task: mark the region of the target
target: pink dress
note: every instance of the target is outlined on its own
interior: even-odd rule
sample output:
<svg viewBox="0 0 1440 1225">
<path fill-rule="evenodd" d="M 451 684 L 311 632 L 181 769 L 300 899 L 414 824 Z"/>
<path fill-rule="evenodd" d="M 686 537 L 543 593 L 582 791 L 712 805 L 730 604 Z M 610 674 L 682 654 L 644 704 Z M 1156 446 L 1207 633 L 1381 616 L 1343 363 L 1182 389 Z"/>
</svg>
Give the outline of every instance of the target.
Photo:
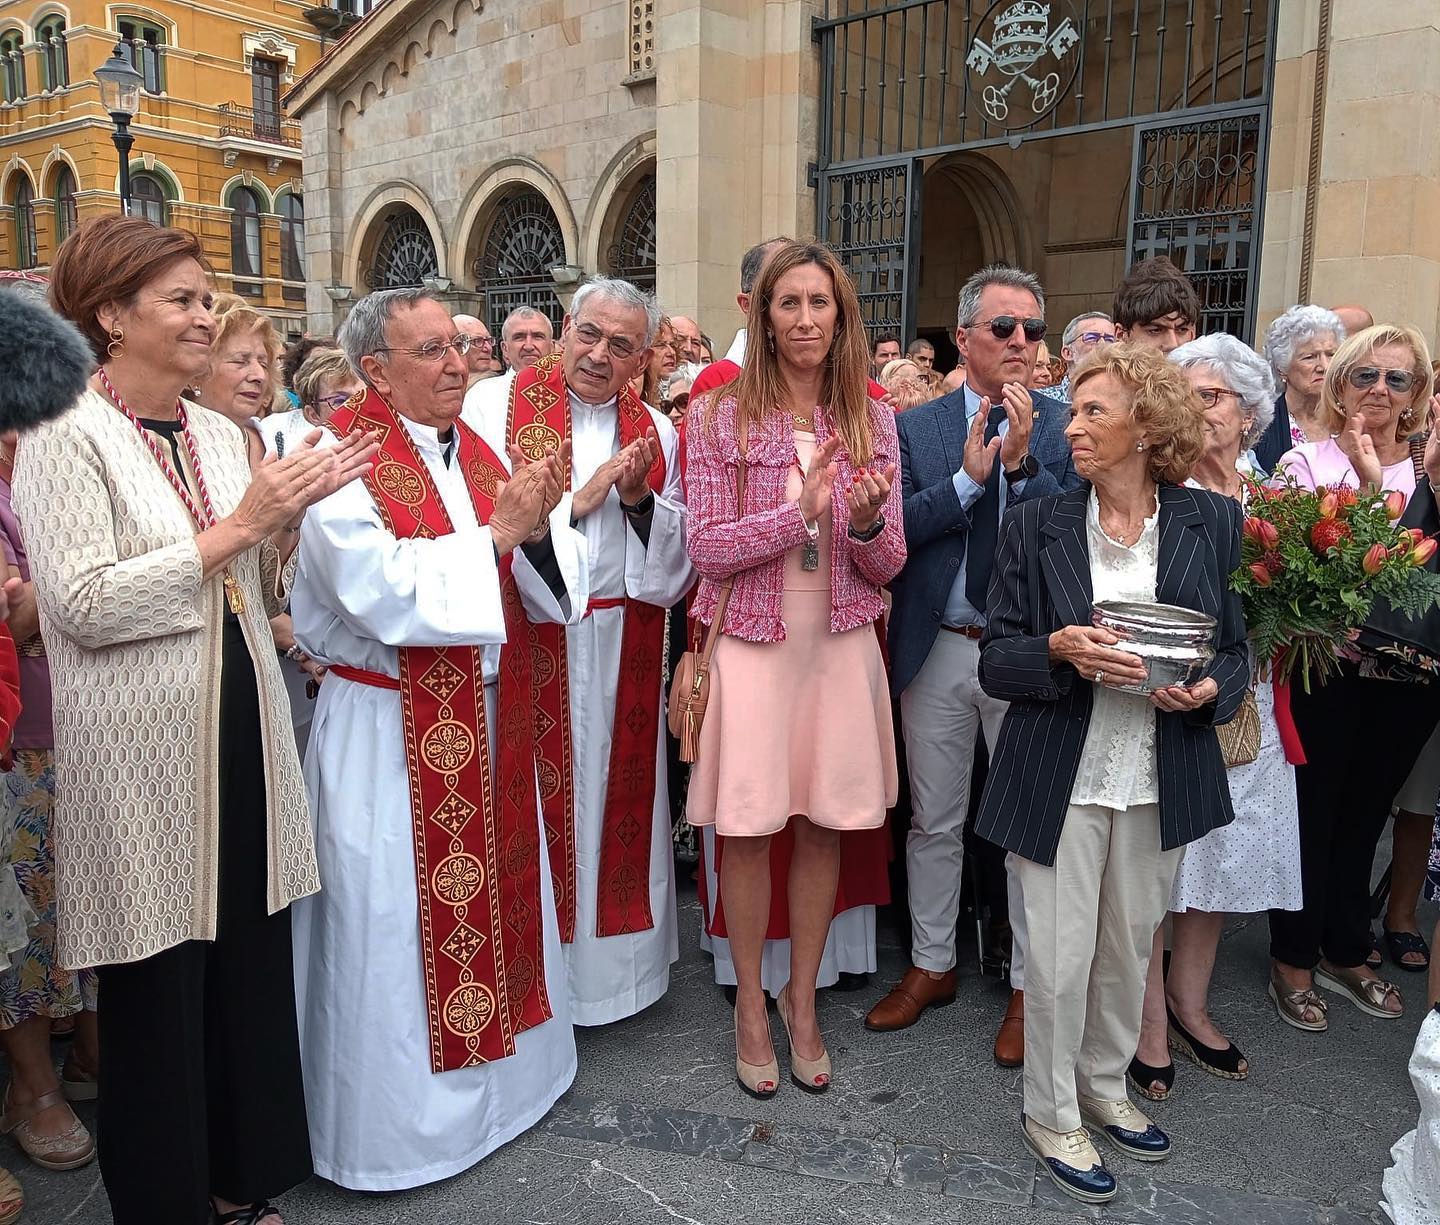
<svg viewBox="0 0 1440 1225">
<path fill-rule="evenodd" d="M 830 564 L 832 524 L 828 509 L 819 522 L 819 567 L 809 572 L 802 567 L 803 547 L 785 554 L 783 609 L 786 637 L 779 643 L 754 643 L 726 635 L 717 642 L 712 662 L 709 700 L 688 796 L 687 817 L 696 826 L 712 824 L 722 836 L 762 836 L 781 831 L 793 815 L 804 815 L 817 825 L 842 831 L 878 827 L 896 798 L 898 783 L 891 711 L 884 666 L 873 623 L 837 635 L 830 632 Z M 807 465 L 816 445 L 815 434 L 795 432 L 799 462 Z M 790 470 L 786 499 L 797 501 L 803 485 L 799 463 Z"/>
</svg>

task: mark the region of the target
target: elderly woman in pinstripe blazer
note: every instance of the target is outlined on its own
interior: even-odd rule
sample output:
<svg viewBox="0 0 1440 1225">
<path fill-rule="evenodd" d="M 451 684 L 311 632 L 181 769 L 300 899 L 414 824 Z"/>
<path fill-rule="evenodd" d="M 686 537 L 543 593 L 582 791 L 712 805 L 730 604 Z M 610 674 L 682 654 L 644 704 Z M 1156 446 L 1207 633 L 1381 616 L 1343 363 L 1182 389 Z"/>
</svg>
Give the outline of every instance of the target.
<svg viewBox="0 0 1440 1225">
<path fill-rule="evenodd" d="M 1233 819 L 1223 760 L 1213 726 L 1234 717 L 1246 690 L 1249 669 L 1241 604 L 1228 582 L 1241 557 L 1238 502 L 1181 484 L 1203 449 L 1203 410 L 1186 377 L 1154 351 L 1121 344 L 1093 357 L 1075 380 L 1068 436 L 1084 488 L 1015 506 L 1004 521 L 989 594 L 990 622 L 981 646 L 980 681 L 987 692 L 1010 703 L 981 805 L 977 833 L 1018 856 L 1030 939 L 1027 955 L 1023 1132 L 1025 1141 L 1063 1191 L 1090 1203 L 1113 1198 L 1117 1184 L 1094 1150 L 1084 1123 L 1132 1159 L 1155 1161 L 1169 1155 L 1170 1139 L 1128 1100 L 1124 1073 L 1136 1048 L 1152 936 L 1163 918 L 1184 844 Z M 1156 601 L 1207 613 L 1217 620 L 1216 658 L 1194 687 L 1161 689 L 1147 698 L 1112 688 L 1144 677 L 1143 665 L 1113 633 L 1091 625 L 1092 605 L 1104 599 Z"/>
</svg>

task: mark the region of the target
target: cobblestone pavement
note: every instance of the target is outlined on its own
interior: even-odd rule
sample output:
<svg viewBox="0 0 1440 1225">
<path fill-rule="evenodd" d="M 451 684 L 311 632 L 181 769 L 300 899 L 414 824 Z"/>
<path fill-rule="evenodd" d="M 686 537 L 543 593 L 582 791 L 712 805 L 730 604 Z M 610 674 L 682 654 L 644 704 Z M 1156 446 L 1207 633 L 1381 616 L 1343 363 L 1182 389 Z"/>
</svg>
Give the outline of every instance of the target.
<svg viewBox="0 0 1440 1225">
<path fill-rule="evenodd" d="M 1414 1124 L 1416 1109 L 1405 1066 L 1424 1009 L 1422 976 L 1401 974 L 1408 1012 L 1398 1023 L 1371 1020 L 1343 1001 L 1334 1001 L 1328 1035 L 1305 1035 L 1280 1024 L 1264 995 L 1267 937 L 1264 916 L 1237 919 L 1226 928 L 1212 999 L 1213 1012 L 1250 1059 L 1252 1076 L 1241 1084 L 1217 1080 L 1182 1062 L 1172 1100 L 1149 1108 L 1175 1140 L 1175 1155 L 1157 1168 L 1110 1157 L 1123 1193 L 1102 1211 L 1067 1200 L 1041 1175 L 1019 1139 L 1020 1073 L 997 1068 L 989 1050 L 1008 995 L 1000 983 L 968 974 L 955 1006 L 929 1014 L 912 1030 L 882 1036 L 862 1029 L 862 1016 L 903 968 L 892 925 L 881 923 L 881 967 L 867 991 L 824 995 L 820 1014 L 837 1066 L 832 1092 L 814 1099 L 786 1086 L 771 1103 L 751 1101 L 734 1084 L 729 1011 L 696 944 L 698 913 L 693 891 L 681 890 L 682 953 L 667 997 L 639 1017 L 598 1031 L 580 1031 L 580 1071 L 574 1087 L 539 1127 L 465 1174 L 416 1192 L 359 1196 L 315 1179 L 283 1198 L 288 1225 L 782 1225 L 791 1221 L 844 1225 L 935 1222 L 1060 1225 L 1078 1218 L 1137 1225 L 1358 1225 L 1385 1220 L 1377 1207 L 1379 1180 L 1391 1144 Z M 49 1225 L 99 1225 L 111 1221 L 97 1167 L 46 1175 L 5 1144 L 0 1159 L 21 1177 L 31 1202 L 24 1220 Z"/>
</svg>

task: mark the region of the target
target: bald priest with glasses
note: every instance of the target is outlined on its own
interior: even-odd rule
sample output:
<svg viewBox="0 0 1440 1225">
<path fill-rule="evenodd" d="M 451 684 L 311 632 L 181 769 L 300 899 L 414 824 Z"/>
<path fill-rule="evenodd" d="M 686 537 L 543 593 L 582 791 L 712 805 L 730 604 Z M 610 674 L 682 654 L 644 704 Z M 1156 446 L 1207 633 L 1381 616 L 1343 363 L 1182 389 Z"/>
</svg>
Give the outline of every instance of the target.
<svg viewBox="0 0 1440 1225">
<path fill-rule="evenodd" d="M 1079 485 L 1063 430 L 1069 419 L 1065 406 L 1027 390 L 1045 326 L 1043 289 L 1034 274 L 1000 264 L 976 272 L 959 291 L 956 342 L 968 376 L 960 389 L 897 417 L 908 562 L 892 586 L 894 600 L 889 626 L 892 692 L 899 698 L 914 810 L 906 848 L 913 965 L 866 1019 L 868 1029 L 886 1031 L 909 1027 L 930 1007 L 953 1001 L 956 991 L 956 937 L 963 852 L 962 843 L 977 736 L 993 748 L 1006 706 L 983 692 L 978 681 L 979 644 L 986 620 L 986 600 L 1000 520 L 1008 504 L 1057 493 Z M 1012 1004 L 996 1048 L 996 1058 L 1009 1065 L 1023 1059 L 1023 980 L 1023 912 L 1014 875 L 1008 872 L 1015 942 Z"/>
</svg>

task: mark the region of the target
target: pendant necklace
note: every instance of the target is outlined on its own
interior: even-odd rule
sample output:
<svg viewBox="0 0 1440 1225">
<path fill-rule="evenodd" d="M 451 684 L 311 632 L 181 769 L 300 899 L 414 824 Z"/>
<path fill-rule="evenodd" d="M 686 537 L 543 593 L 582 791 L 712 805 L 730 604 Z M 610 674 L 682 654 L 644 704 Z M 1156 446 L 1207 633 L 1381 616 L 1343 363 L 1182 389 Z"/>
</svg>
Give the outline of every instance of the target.
<svg viewBox="0 0 1440 1225">
<path fill-rule="evenodd" d="M 176 414 L 182 438 L 200 496 L 200 505 L 196 505 L 187 486 L 165 455 L 160 445 L 122 399 L 102 367 L 97 374 L 106 394 L 137 430 L 157 463 L 166 476 L 197 527 L 202 530 L 215 526 L 217 520 L 204 478 L 199 456 L 188 428 L 188 417 L 182 400 L 176 400 Z M 244 594 L 228 566 L 223 573 L 222 581 L 229 608 L 237 616 L 245 612 Z"/>
</svg>

